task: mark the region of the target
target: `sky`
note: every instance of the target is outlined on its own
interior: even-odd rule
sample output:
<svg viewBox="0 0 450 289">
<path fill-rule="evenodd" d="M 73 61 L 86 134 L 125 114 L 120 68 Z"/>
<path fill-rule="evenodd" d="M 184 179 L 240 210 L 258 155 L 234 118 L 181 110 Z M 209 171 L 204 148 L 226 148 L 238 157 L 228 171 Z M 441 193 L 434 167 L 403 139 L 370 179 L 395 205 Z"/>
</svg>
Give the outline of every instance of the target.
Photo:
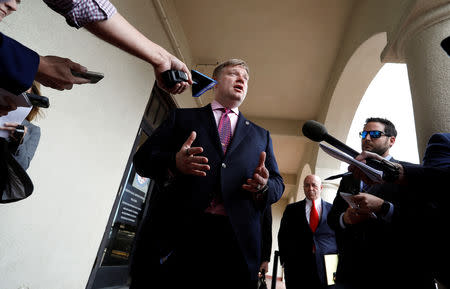
<svg viewBox="0 0 450 289">
<path fill-rule="evenodd" d="M 420 163 L 418 154 L 417 143 L 413 112 L 409 83 L 406 64 L 398 64 L 386 63 L 380 70 L 370 84 L 361 101 L 355 115 L 347 137 L 346 144 L 358 151 L 361 151 L 361 140 L 358 133 L 362 130 L 366 118 L 371 117 L 381 117 L 386 118 L 394 123 L 398 133 L 395 144 L 390 150 L 390 154 L 396 159 L 413 163 Z M 348 164 L 342 164 L 342 168 L 346 170 Z"/>
</svg>

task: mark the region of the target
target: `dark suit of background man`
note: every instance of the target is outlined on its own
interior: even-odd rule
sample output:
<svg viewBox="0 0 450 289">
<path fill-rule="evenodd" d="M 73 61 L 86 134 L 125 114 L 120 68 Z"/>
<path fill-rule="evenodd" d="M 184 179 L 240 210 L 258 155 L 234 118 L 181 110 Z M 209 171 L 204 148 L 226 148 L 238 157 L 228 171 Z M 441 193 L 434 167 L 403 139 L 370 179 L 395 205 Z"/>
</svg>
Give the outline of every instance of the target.
<svg viewBox="0 0 450 289">
<path fill-rule="evenodd" d="M 266 207 L 279 199 L 284 191 L 283 180 L 279 173 L 273 150 L 269 132 L 249 121 L 237 109 L 246 96 L 249 78 L 248 67 L 243 60 L 233 59 L 218 66 L 212 75 L 218 82 L 214 89 L 214 101 L 203 108 L 185 109 L 178 109 L 171 113 L 167 120 L 155 131 L 134 156 L 134 163 L 137 171 L 140 175 L 153 178 L 160 184 L 168 184 L 170 195 L 159 207 L 159 211 L 175 220 L 173 223 L 177 232 L 167 230 L 162 234 L 155 234 L 144 224 L 136 245 L 134 263 L 143 265 L 133 266 L 131 288 L 152 288 L 151 271 L 146 268 L 146 245 L 159 238 L 167 238 L 159 244 L 165 246 L 160 257 L 171 277 L 167 279 L 165 285 L 180 288 L 186 287 L 186 281 L 194 288 L 256 288 L 257 273 L 261 262 L 261 214 Z M 151 225 L 164 218 L 150 216 L 146 222 Z M 165 288 L 161 285 L 154 288 Z"/>
<path fill-rule="evenodd" d="M 342 179 L 331 210 L 328 217 L 328 224 L 335 230 L 339 253 L 339 259 L 336 277 L 336 288 L 413 288 L 406 286 L 406 282 L 412 281 L 414 285 L 424 282 L 420 274 L 416 274 L 406 269 L 408 263 L 399 253 L 400 246 L 399 242 L 400 232 L 395 221 L 401 218 L 401 208 L 398 197 L 402 195 L 402 187 L 396 184 L 380 184 L 368 185 L 351 175 Z M 389 150 L 395 142 L 397 134 L 395 127 L 390 121 L 382 118 L 368 118 L 360 135 L 362 139 L 362 149 L 375 153 L 386 159 L 394 161 L 389 154 Z M 359 208 L 351 208 L 341 196 L 340 192 L 357 194 L 352 199 L 358 204 Z M 414 239 L 414 235 L 409 235 L 410 239 Z M 399 274 L 406 271 L 406 275 Z"/>
<path fill-rule="evenodd" d="M 337 248 L 334 231 L 330 229 L 327 223 L 327 216 L 332 204 L 321 199 L 322 185 L 321 180 L 318 176 L 310 175 L 304 179 L 304 190 L 306 198 L 304 200 L 288 205 L 285 210 L 282 218 L 278 236 L 280 259 L 285 271 L 286 281 L 286 288 L 290 289 L 309 288 L 307 289 L 328 288 L 327 284 L 324 261 L 324 254 L 337 254 Z"/>
</svg>

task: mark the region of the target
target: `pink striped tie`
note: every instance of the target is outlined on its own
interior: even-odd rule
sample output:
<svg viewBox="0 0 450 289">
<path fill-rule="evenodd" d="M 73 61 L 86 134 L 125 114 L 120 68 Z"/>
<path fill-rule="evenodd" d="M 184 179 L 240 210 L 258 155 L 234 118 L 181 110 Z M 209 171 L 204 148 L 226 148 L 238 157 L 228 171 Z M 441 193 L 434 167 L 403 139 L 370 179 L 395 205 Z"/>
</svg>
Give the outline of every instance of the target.
<svg viewBox="0 0 450 289">
<path fill-rule="evenodd" d="M 218 129 L 220 140 L 224 154 L 225 154 L 228 146 L 231 140 L 232 135 L 231 132 L 231 124 L 230 119 L 228 115 L 231 111 L 230 109 L 226 108 L 222 108 L 222 115 L 219 122 Z"/>
</svg>

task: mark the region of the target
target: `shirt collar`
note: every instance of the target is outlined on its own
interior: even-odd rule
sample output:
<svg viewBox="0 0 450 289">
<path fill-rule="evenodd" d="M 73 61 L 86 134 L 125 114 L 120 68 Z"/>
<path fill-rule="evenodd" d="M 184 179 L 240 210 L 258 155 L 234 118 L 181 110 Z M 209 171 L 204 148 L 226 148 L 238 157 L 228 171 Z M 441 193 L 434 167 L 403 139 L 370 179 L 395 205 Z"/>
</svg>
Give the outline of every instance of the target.
<svg viewBox="0 0 450 289">
<path fill-rule="evenodd" d="M 211 104 L 211 107 L 213 111 L 218 110 L 223 108 L 225 107 L 218 102 L 219 101 L 213 100 Z M 235 113 L 237 115 L 239 115 L 239 112 L 238 107 L 234 107 L 236 108 L 232 108 L 231 111 Z"/>
<path fill-rule="evenodd" d="M 321 203 L 321 197 L 318 197 L 315 201 L 316 206 Z M 310 199 L 306 198 L 305 197 L 307 204 L 311 206 L 312 205 L 312 201 Z"/>
</svg>

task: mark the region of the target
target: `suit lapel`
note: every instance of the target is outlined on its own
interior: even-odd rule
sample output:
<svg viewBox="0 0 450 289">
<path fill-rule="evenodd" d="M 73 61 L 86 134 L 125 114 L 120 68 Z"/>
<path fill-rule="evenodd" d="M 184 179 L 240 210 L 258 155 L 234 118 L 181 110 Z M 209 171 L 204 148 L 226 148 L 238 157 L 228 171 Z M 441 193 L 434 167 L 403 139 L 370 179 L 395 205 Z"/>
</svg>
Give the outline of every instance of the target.
<svg viewBox="0 0 450 289">
<path fill-rule="evenodd" d="M 322 216 L 327 216 L 328 212 L 328 211 L 324 203 L 324 201 L 325 200 L 321 199 L 321 209 L 322 207 L 320 218 L 319 223 L 318 227 L 319 226 L 323 223 L 325 218 Z"/>
<path fill-rule="evenodd" d="M 247 136 L 250 129 L 250 125 L 246 118 L 243 116 L 241 112 L 239 112 L 238 120 L 236 126 L 232 140 L 227 150 L 227 154 L 231 154 L 235 148 L 237 148 L 241 141 Z"/>
<path fill-rule="evenodd" d="M 207 130 L 209 137 L 217 151 L 220 156 L 223 157 L 223 152 L 219 137 L 216 123 L 213 112 L 211 106 L 211 104 L 207 104 L 209 105 L 204 106 L 202 111 L 201 118 L 202 123 L 206 124 Z"/>
<path fill-rule="evenodd" d="M 307 219 L 306 212 L 306 199 L 305 199 L 301 201 L 300 200 L 299 207 L 299 211 L 298 209 L 299 214 L 299 218 L 300 217 L 303 219 L 304 225 L 310 229 L 310 227 Z"/>
</svg>

